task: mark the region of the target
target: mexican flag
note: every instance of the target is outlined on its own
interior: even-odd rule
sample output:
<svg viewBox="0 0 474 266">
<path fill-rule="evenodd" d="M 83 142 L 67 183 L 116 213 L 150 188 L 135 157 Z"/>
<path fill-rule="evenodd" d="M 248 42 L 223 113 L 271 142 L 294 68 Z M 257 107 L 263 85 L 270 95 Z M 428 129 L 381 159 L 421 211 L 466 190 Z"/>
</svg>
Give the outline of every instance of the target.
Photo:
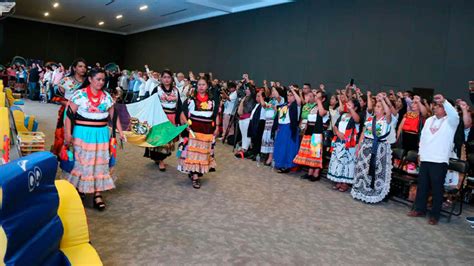
<svg viewBox="0 0 474 266">
<path fill-rule="evenodd" d="M 122 127 L 127 138 L 127 142 L 142 147 L 156 147 L 164 145 L 168 143 L 178 136 L 188 125 L 176 126 L 170 122 L 162 108 L 158 94 L 156 93 L 148 98 L 139 102 L 128 104 L 116 104 L 116 110 L 120 118 Z"/>
</svg>

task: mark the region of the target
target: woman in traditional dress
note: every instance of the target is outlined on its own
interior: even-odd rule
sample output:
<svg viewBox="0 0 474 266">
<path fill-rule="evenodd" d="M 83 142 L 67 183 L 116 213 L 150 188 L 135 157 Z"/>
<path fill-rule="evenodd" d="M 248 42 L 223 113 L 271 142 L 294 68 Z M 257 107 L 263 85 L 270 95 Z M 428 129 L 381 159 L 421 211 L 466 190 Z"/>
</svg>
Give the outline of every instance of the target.
<svg viewBox="0 0 474 266">
<path fill-rule="evenodd" d="M 249 158 L 253 160 L 257 160 L 257 156 L 260 164 L 260 154 L 262 141 L 262 137 L 265 126 L 265 114 L 260 103 L 264 101 L 264 91 L 260 90 L 256 95 L 256 100 L 257 104 L 252 111 L 250 119 L 250 123 L 248 133 L 248 135 L 251 139 L 251 155 Z"/>
<path fill-rule="evenodd" d="M 376 203 L 382 201 L 388 194 L 390 187 L 392 165 L 391 158 L 391 148 L 386 139 L 391 129 L 390 124 L 392 117 L 391 111 L 384 99 L 385 95 L 379 94 L 376 98 L 376 102 L 373 114 L 367 113 L 365 124 L 359 143 L 356 150 L 356 165 L 354 177 L 354 183 L 351 192 L 352 197 L 368 203 Z M 369 104 L 369 110 L 371 109 Z"/>
<path fill-rule="evenodd" d="M 52 151 L 55 155 L 59 156 L 60 151 L 64 143 L 64 123 L 65 115 L 64 111 L 69 101 L 76 90 L 80 88 L 84 81 L 87 70 L 87 65 L 84 59 L 79 58 L 74 61 L 71 66 L 71 71 L 69 75 L 63 78 L 59 82 L 58 87 L 52 100 L 53 102 L 60 103 L 61 105 L 58 111 L 58 118 L 55 133 L 55 138 L 53 146 Z"/>
<path fill-rule="evenodd" d="M 67 116 L 65 122 L 65 144 L 73 146 L 75 162 L 71 173 L 63 173 L 63 177 L 76 187 L 82 197 L 86 194 L 94 194 L 94 207 L 101 211 L 105 209 L 105 203 L 102 197 L 101 192 L 115 188 L 114 181 L 110 173 L 109 165 L 110 155 L 110 131 L 108 125 L 109 118 L 113 118 L 114 114 L 113 101 L 112 97 L 106 92 L 102 90 L 105 83 L 105 74 L 104 70 L 94 69 L 89 72 L 87 81 L 84 83 L 83 88 L 75 91 L 71 97 L 68 105 Z M 124 139 L 122 129 L 118 118 L 116 126 L 123 141 Z"/>
<path fill-rule="evenodd" d="M 250 124 L 251 118 L 251 114 L 256 104 L 256 93 L 255 88 L 251 85 L 247 85 L 249 86 L 245 86 L 245 97 L 241 101 L 238 107 L 237 112 L 239 116 L 239 128 L 242 138 L 242 143 L 241 150 L 234 155 L 239 158 L 243 156 L 247 157 L 251 154 L 247 153 L 251 143 L 251 139 L 248 134 L 248 129 Z"/>
<path fill-rule="evenodd" d="M 300 145 L 298 153 L 293 161 L 296 164 L 309 167 L 308 173 L 302 176 L 303 179 L 308 179 L 313 182 L 320 180 L 320 169 L 322 168 L 323 158 L 323 137 L 324 125 L 329 119 L 329 113 L 324 109 L 325 94 L 322 92 L 317 92 L 317 96 L 312 92 L 305 95 L 307 104 L 303 107 L 302 118 L 307 120 L 304 130 L 303 138 Z"/>
<path fill-rule="evenodd" d="M 278 107 L 277 117 L 275 119 L 272 132 L 276 134 L 275 141 L 274 154 L 275 168 L 277 168 L 279 173 L 288 173 L 290 169 L 296 166 L 296 165 L 293 161 L 298 152 L 299 142 L 299 122 L 301 107 L 301 99 L 293 86 L 290 86 L 290 90 L 288 93 L 288 104 L 283 105 Z"/>
<path fill-rule="evenodd" d="M 160 100 L 162 107 L 170 122 L 176 125 L 180 123 L 181 105 L 180 95 L 178 89 L 174 86 L 174 82 L 172 77 L 172 72 L 168 70 L 164 70 L 161 74 L 161 84 L 153 90 L 157 90 L 158 96 Z M 159 165 L 159 171 L 166 171 L 166 165 L 164 161 L 167 157 L 171 155 L 175 148 L 175 144 L 176 140 L 174 140 L 169 143 L 165 145 L 159 147 L 153 148 L 146 148 L 144 156 L 152 159 L 155 163 Z"/>
<path fill-rule="evenodd" d="M 419 140 L 424 121 L 424 119 L 427 115 L 427 110 L 421 101 L 420 96 L 414 96 L 411 106 L 411 110 L 404 114 L 403 118 L 400 123 L 397 134 L 397 140 L 401 141 L 402 147 L 406 152 L 411 150 L 418 151 L 419 144 Z"/>
<path fill-rule="evenodd" d="M 26 93 L 25 91 L 26 87 L 26 83 L 28 75 L 28 73 L 25 66 L 24 65 L 20 65 L 16 73 L 16 79 L 17 77 L 16 85 L 19 90 Z"/>
<path fill-rule="evenodd" d="M 285 93 L 283 89 L 279 87 L 273 87 L 271 90 L 271 98 L 267 103 L 262 96 L 261 100 L 261 104 L 262 108 L 261 112 L 264 112 L 265 121 L 265 125 L 264 130 L 262 136 L 261 148 L 260 152 L 263 154 L 268 154 L 267 161 L 266 159 L 265 165 L 270 166 L 273 160 L 274 142 L 274 137 L 272 134 L 272 130 L 274 123 L 276 115 L 276 107 L 285 104 Z"/>
<path fill-rule="evenodd" d="M 332 95 L 330 98 L 328 112 L 330 116 L 330 123 L 328 129 L 328 130 L 332 130 L 336 121 L 337 121 L 340 115 L 339 110 L 339 95 Z"/>
<path fill-rule="evenodd" d="M 349 100 L 346 105 L 347 112 L 343 112 L 334 125 L 333 129 L 334 135 L 332 143 L 332 152 L 327 176 L 331 181 L 336 182 L 334 189 L 344 192 L 350 188 L 349 184 L 354 183 L 355 159 L 355 149 L 360 119 L 358 113 L 360 106 L 357 100 Z"/>
<path fill-rule="evenodd" d="M 181 114 L 181 123 L 188 123 L 189 138 L 181 154 L 180 169 L 189 173 L 193 188 L 198 189 L 201 187 L 200 177 L 209 172 L 210 168 L 214 168 L 215 160 L 211 159 L 212 144 L 215 137 L 218 133 L 218 121 L 217 116 L 219 105 L 213 96 L 209 94 L 208 90 L 209 86 L 208 81 L 204 78 L 199 78 L 197 86 L 197 90 L 194 98 L 188 99 Z"/>
</svg>

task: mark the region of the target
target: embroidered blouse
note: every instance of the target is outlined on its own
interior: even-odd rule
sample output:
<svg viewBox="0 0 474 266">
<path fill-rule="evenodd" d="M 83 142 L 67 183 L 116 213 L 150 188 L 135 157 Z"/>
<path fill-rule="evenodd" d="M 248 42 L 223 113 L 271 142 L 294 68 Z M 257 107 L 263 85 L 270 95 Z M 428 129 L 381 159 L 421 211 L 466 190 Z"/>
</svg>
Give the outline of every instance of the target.
<svg viewBox="0 0 474 266">
<path fill-rule="evenodd" d="M 290 109 L 288 105 L 281 106 L 283 107 L 278 108 L 278 123 L 281 124 L 290 124 L 291 122 L 290 114 L 289 109 Z M 301 110 L 301 108 L 299 105 L 297 108 L 297 113 L 299 114 Z"/>
<path fill-rule="evenodd" d="M 268 102 L 266 102 L 266 105 L 269 107 L 264 108 L 264 111 L 265 119 L 270 120 L 274 119 L 276 114 L 276 112 L 273 106 L 279 106 L 285 104 L 284 99 L 282 96 L 280 102 L 273 98 Z"/>
<path fill-rule="evenodd" d="M 101 120 L 106 119 L 109 115 L 108 111 L 113 105 L 113 100 L 109 93 L 104 90 L 100 99 L 100 103 L 96 108 L 92 105 L 88 97 L 86 88 L 79 90 L 75 91 L 71 98 L 71 101 L 78 106 L 77 113 L 81 116 L 88 119 L 97 120 Z"/>
<path fill-rule="evenodd" d="M 212 99 L 208 99 L 208 100 L 204 102 L 200 102 L 196 99 L 189 99 L 188 108 L 188 112 L 189 110 L 190 117 L 194 116 L 210 118 L 213 116 L 214 110 L 214 102 Z"/>
<path fill-rule="evenodd" d="M 77 90 L 81 87 L 82 83 L 82 82 L 77 81 L 73 76 L 66 76 L 60 80 L 59 85 L 64 91 L 64 98 L 68 99 L 66 100 L 71 100 L 71 98 L 75 92 Z"/>
<path fill-rule="evenodd" d="M 157 92 L 161 102 L 163 109 L 168 110 L 176 111 L 174 110 L 176 110 L 179 98 L 179 93 L 177 88 L 173 88 L 173 89 L 167 92 L 160 86 L 158 86 L 158 92 Z"/>
<path fill-rule="evenodd" d="M 420 129 L 420 116 L 418 112 L 408 112 L 404 115 L 405 121 L 402 130 L 406 132 L 413 133 L 419 133 Z"/>
<path fill-rule="evenodd" d="M 307 120 L 308 118 L 308 116 L 311 112 L 316 106 L 316 103 L 308 103 L 304 105 L 302 110 L 301 119 L 303 120 Z"/>
<path fill-rule="evenodd" d="M 387 121 L 385 115 L 383 118 L 376 121 L 376 126 L 375 130 L 378 137 L 379 136 L 380 137 L 385 135 L 390 132 L 391 128 L 389 123 Z M 373 139 L 372 128 L 373 121 L 376 117 L 369 113 L 367 113 L 367 115 L 365 123 L 365 128 L 364 135 L 366 138 Z"/>
</svg>

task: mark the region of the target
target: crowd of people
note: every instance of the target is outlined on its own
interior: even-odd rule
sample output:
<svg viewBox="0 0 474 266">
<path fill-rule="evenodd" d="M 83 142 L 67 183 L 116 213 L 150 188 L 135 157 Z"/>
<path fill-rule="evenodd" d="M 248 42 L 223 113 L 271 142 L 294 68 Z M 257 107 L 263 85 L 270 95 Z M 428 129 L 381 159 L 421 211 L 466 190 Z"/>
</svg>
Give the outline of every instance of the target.
<svg viewBox="0 0 474 266">
<path fill-rule="evenodd" d="M 100 193 L 115 187 L 110 171 L 108 120 L 113 120 L 115 104 L 132 104 L 156 96 L 170 122 L 175 125 L 188 125 L 187 130 L 178 138 L 163 146 L 146 148 L 144 156 L 154 161 L 161 171 L 166 171 L 165 159 L 178 147 L 178 169 L 188 174 L 194 188 L 201 188 L 200 178 L 217 167 L 214 150 L 217 140 L 233 145 L 236 158 L 249 159 L 274 168 L 281 174 L 304 170 L 301 178 L 314 182 L 321 180 L 323 169 L 327 169 L 327 178 L 333 182 L 333 189 L 342 192 L 350 191 L 353 198 L 368 203 L 376 203 L 387 199 L 390 190 L 393 164 L 392 148 L 397 147 L 418 152 L 420 162 L 413 167 L 419 172 L 415 208 L 407 214 L 412 217 L 426 216 L 427 202 L 431 188 L 432 202 L 429 223 L 434 225 L 438 222 L 443 202 L 443 188 L 450 158 L 466 159 L 466 154 L 473 152 L 472 112 L 468 103 L 461 99 L 450 101 L 439 93 L 429 100 L 409 91 L 364 92 L 352 82 L 331 95 L 322 83 L 316 88 L 305 82 L 301 88 L 296 83 L 286 86 L 277 81 L 265 81 L 260 87 L 245 73 L 239 80 L 219 80 L 210 73 L 175 73 L 168 70 L 157 72 L 145 65 L 143 70 L 104 70 L 98 63 L 90 68 L 83 59 L 78 59 L 67 69 L 60 63 L 43 66 L 33 63 L 30 67 L 12 66 L 6 70 L 10 86 L 25 91 L 28 83 L 28 97 L 33 100 L 42 99 L 62 105 L 59 112 L 53 152 L 59 154 L 64 143 L 74 147 L 75 161 L 74 169 L 64 175 L 81 193 L 94 193 L 94 205 L 102 211 L 106 206 Z M 119 119 L 114 119 L 120 138 L 125 139 Z M 94 164 L 89 163 L 91 157 L 95 157 Z"/>
</svg>

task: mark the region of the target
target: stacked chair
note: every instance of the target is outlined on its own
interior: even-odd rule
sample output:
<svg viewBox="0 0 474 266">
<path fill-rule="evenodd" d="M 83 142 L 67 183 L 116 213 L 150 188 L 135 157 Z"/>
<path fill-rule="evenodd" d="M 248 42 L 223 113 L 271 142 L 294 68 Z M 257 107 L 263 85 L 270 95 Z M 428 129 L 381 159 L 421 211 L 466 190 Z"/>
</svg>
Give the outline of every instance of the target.
<svg viewBox="0 0 474 266">
<path fill-rule="evenodd" d="M 10 106 L 19 105 L 24 105 L 24 104 L 23 100 L 19 99 L 15 99 L 13 96 L 13 93 L 11 89 L 9 88 L 5 88 L 6 98 L 7 96 L 8 101 Z"/>
<path fill-rule="evenodd" d="M 10 133 L 10 125 L 9 112 L 7 107 L 6 106 L 6 95 L 4 92 L 0 91 L 0 152 L 1 158 L 0 160 L 1 164 L 5 163 L 9 161 L 9 155 L 10 145 L 9 143 L 11 138 Z"/>
<path fill-rule="evenodd" d="M 34 115 L 26 115 L 20 107 L 16 106 L 11 106 L 10 109 L 12 112 L 16 127 L 17 131 L 20 132 L 36 132 L 38 128 L 38 123 L 36 120 Z"/>
</svg>

